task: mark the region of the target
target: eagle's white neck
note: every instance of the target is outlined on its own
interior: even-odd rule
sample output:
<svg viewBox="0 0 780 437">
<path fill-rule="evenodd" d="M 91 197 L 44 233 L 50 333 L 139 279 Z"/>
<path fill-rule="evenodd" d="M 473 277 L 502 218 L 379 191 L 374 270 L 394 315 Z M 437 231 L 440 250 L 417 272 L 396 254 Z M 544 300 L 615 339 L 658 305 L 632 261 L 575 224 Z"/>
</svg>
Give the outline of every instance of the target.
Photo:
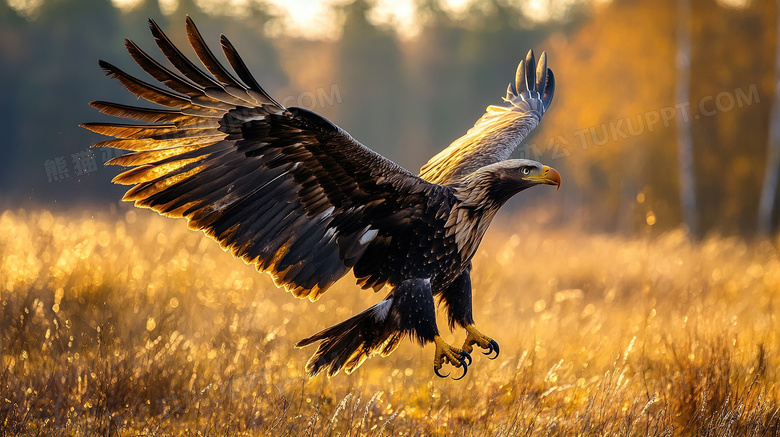
<svg viewBox="0 0 780 437">
<path fill-rule="evenodd" d="M 475 175 L 462 183 L 453 187 L 458 201 L 452 209 L 445 227 L 448 236 L 454 236 L 461 259 L 465 262 L 470 261 L 500 206 L 489 194 L 490 177 L 486 175 Z"/>
</svg>

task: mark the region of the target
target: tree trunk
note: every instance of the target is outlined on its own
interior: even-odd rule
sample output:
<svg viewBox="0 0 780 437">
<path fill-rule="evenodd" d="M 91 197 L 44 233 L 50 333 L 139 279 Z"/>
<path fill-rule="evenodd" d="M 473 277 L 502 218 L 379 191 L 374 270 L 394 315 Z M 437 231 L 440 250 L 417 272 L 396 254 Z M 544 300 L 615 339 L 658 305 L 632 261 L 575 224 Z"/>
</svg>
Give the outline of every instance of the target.
<svg viewBox="0 0 780 437">
<path fill-rule="evenodd" d="M 694 238 L 698 237 L 697 214 L 694 157 L 690 126 L 690 120 L 685 121 L 682 114 L 678 114 L 677 121 L 678 161 L 680 196 L 683 223 L 688 229 L 689 234 Z M 690 100 L 690 68 L 691 46 L 691 5 L 690 0 L 678 0 L 678 18 L 676 67 L 677 71 L 675 94 L 675 102 L 679 104 Z"/>
<path fill-rule="evenodd" d="M 776 15 L 777 19 L 774 76 L 776 86 L 774 99 L 770 114 L 766 166 L 758 213 L 758 232 L 766 236 L 775 230 L 772 219 L 780 174 L 780 87 L 776 84 L 780 84 L 780 0 L 776 0 Z"/>
</svg>

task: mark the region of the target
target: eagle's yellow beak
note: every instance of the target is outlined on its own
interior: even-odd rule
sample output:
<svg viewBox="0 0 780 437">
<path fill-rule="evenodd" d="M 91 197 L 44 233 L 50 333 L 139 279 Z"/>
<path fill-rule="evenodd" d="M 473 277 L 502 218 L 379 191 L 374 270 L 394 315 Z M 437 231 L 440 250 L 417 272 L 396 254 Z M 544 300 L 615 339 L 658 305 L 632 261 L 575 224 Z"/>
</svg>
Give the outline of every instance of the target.
<svg viewBox="0 0 780 437">
<path fill-rule="evenodd" d="M 556 185 L 558 190 L 560 188 L 561 178 L 559 172 L 552 168 L 548 166 L 544 165 L 542 169 L 542 174 L 533 176 L 524 177 L 523 179 L 543 184 Z"/>
</svg>

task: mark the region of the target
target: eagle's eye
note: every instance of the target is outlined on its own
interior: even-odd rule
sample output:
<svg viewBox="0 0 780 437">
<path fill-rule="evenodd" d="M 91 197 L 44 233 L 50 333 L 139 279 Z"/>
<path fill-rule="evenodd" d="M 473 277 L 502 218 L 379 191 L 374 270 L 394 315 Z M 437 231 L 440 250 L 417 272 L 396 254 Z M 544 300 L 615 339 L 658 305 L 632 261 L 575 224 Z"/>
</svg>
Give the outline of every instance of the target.
<svg viewBox="0 0 780 437">
<path fill-rule="evenodd" d="M 523 175 L 528 175 L 530 173 L 530 169 L 527 167 L 523 167 L 522 170 Z"/>
</svg>

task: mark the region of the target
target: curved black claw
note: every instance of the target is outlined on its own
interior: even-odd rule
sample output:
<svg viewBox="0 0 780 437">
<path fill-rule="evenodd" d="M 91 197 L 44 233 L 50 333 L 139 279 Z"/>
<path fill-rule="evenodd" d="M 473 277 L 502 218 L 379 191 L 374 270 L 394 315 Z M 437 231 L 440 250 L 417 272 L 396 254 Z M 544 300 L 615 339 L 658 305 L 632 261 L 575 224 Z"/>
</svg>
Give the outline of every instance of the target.
<svg viewBox="0 0 780 437">
<path fill-rule="evenodd" d="M 459 380 L 465 377 L 467 373 L 470 362 L 467 364 L 465 359 L 461 359 L 460 362 L 463 368 L 463 372 L 461 376 L 457 378 L 451 378 L 454 380 Z M 469 361 L 471 359 L 470 358 L 469 354 L 464 351 L 462 355 L 465 354 L 465 356 L 469 357 Z"/>
<path fill-rule="evenodd" d="M 472 363 L 472 358 L 468 352 L 464 351 L 462 351 L 460 355 L 461 355 L 461 362 L 465 365 L 471 365 Z M 466 362 L 467 359 L 467 364 Z M 465 371 L 464 374 L 465 376 Z"/>
<path fill-rule="evenodd" d="M 441 369 L 434 367 L 434 372 L 438 377 L 442 378 L 446 378 L 451 374 L 449 373 L 445 374 L 447 375 L 443 375 L 438 371 Z"/>
<path fill-rule="evenodd" d="M 496 359 L 499 355 L 500 353 L 500 349 L 498 344 L 495 340 L 491 340 L 488 345 L 488 350 L 487 352 L 483 352 L 484 355 L 491 355 L 494 351 L 496 355 L 492 357 L 488 356 L 488 358 L 492 360 Z"/>
</svg>

